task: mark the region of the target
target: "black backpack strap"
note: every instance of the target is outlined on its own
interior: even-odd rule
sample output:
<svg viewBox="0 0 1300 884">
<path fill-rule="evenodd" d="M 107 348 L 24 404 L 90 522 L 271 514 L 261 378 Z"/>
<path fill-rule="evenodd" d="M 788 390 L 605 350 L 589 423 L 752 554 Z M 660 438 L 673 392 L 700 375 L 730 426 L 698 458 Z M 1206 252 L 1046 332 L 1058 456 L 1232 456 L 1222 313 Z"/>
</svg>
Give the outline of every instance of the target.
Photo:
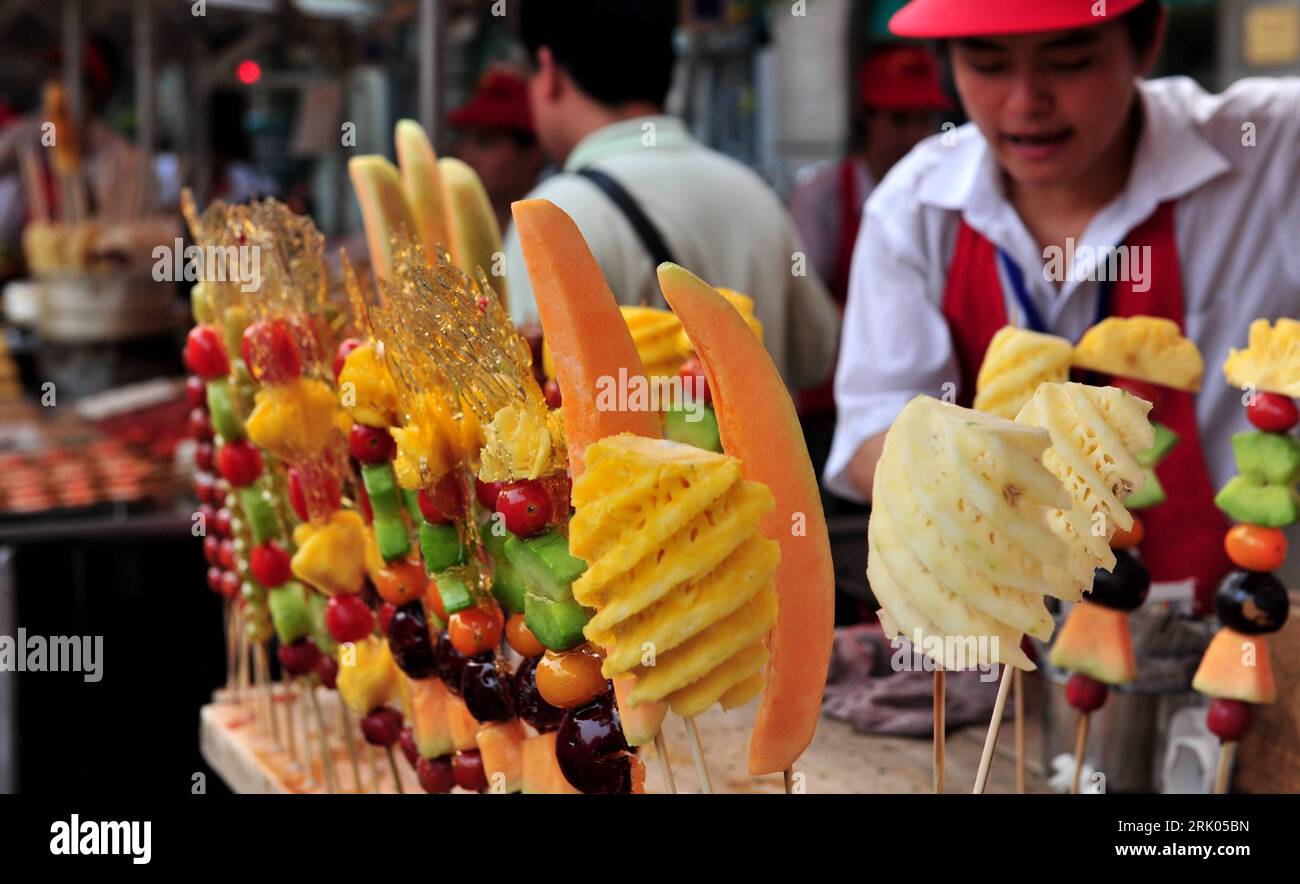
<svg viewBox="0 0 1300 884">
<path fill-rule="evenodd" d="M 576 171 L 577 174 L 589 180 L 603 192 L 623 214 L 631 225 L 656 266 L 665 262 L 676 263 L 659 230 L 632 196 L 619 182 L 606 173 L 595 168 L 587 167 Z"/>
</svg>

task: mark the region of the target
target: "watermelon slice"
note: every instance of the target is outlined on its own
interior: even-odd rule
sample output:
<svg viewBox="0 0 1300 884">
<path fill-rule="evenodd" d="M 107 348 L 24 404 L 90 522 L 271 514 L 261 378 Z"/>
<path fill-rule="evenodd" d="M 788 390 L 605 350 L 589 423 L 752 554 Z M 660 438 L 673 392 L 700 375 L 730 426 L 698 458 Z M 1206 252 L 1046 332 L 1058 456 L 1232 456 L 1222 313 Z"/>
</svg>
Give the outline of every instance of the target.
<svg viewBox="0 0 1300 884">
<path fill-rule="evenodd" d="M 1113 685 L 1123 684 L 1134 680 L 1137 672 L 1127 613 L 1082 600 L 1072 609 L 1060 631 L 1049 655 L 1050 664 L 1060 669 L 1082 673 L 1098 681 Z"/>
</svg>

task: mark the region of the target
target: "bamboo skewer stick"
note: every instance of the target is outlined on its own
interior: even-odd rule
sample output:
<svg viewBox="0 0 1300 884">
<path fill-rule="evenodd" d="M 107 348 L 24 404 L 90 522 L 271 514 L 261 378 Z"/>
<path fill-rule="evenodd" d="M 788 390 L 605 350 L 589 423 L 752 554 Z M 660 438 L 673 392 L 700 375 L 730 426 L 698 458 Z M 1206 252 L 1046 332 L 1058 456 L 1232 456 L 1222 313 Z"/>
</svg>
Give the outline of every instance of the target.
<svg viewBox="0 0 1300 884">
<path fill-rule="evenodd" d="M 786 768 L 783 774 L 785 794 L 793 794 L 793 768 Z"/>
<path fill-rule="evenodd" d="M 380 754 L 379 748 L 370 744 L 370 754 L 369 752 L 373 791 L 377 794 L 382 793 L 382 784 L 379 758 Z"/>
<path fill-rule="evenodd" d="M 1080 713 L 1075 750 L 1075 761 L 1070 794 L 1079 794 L 1082 770 L 1088 738 L 1090 713 Z"/>
<path fill-rule="evenodd" d="M 340 699 L 339 704 L 342 736 L 348 753 L 356 790 L 359 793 L 364 792 L 364 786 L 357 754 L 350 714 L 347 705 Z"/>
<path fill-rule="evenodd" d="M 258 644 L 256 648 L 257 666 L 260 672 L 265 704 L 272 739 L 277 751 L 281 746 L 281 738 L 278 718 L 276 714 L 274 694 L 275 683 L 270 679 L 270 667 L 267 649 L 265 644 Z"/>
<path fill-rule="evenodd" d="M 1025 748 L 1025 718 L 1023 684 L 1024 673 L 1018 668 L 1013 670 L 1014 712 L 1014 728 L 1016 771 L 1016 794 L 1025 794 L 1027 790 Z"/>
<path fill-rule="evenodd" d="M 670 758 L 668 758 L 666 742 L 661 729 L 655 734 L 654 745 L 660 764 L 661 770 L 668 794 L 677 794 Z"/>
<path fill-rule="evenodd" d="M 286 685 L 288 689 L 286 693 L 286 703 L 285 707 L 287 726 L 287 738 L 290 757 L 290 766 L 295 769 L 299 767 L 299 760 L 294 709 L 296 702 L 296 696 L 293 691 L 291 680 Z"/>
<path fill-rule="evenodd" d="M 318 732 L 323 772 L 328 793 L 335 794 L 339 791 L 337 773 L 332 752 L 329 745 L 326 723 L 319 702 L 314 684 L 309 682 L 306 687 L 314 716 Z"/>
<path fill-rule="evenodd" d="M 933 794 L 943 794 L 945 790 L 945 741 L 946 737 L 945 710 L 945 673 L 941 666 L 936 665 L 933 678 L 933 703 L 934 717 L 933 740 Z"/>
<path fill-rule="evenodd" d="M 308 704 L 304 694 L 304 685 L 305 679 L 295 679 L 295 684 L 297 695 L 297 704 L 300 713 L 303 738 L 302 740 L 306 774 L 306 784 L 308 788 L 314 788 L 316 780 L 311 742 L 311 723 L 307 708 Z"/>
<path fill-rule="evenodd" d="M 396 791 L 399 794 L 404 794 L 404 789 L 402 785 L 400 774 L 395 759 L 395 755 L 391 745 L 385 747 L 390 770 L 392 774 Z"/>
<path fill-rule="evenodd" d="M 1227 794 L 1230 782 L 1230 774 L 1237 745 L 1236 741 L 1227 740 L 1222 742 L 1217 771 L 1214 794 Z"/>
<path fill-rule="evenodd" d="M 693 717 L 683 719 L 685 724 L 696 768 L 700 781 L 701 794 L 713 794 L 713 788 L 698 732 Z"/>
<path fill-rule="evenodd" d="M 986 786 L 997 741 L 1009 691 L 1014 681 L 1013 672 L 1019 671 L 1007 664 L 1003 664 L 1003 671 L 979 765 L 973 794 L 983 794 Z"/>
</svg>

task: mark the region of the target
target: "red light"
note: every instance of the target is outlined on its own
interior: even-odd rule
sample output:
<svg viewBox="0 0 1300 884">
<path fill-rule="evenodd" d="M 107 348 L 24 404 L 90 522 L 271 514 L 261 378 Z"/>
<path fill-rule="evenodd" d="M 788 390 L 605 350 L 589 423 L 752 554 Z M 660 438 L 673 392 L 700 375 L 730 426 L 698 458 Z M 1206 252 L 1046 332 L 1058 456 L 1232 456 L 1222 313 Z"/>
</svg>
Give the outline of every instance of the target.
<svg viewBox="0 0 1300 884">
<path fill-rule="evenodd" d="M 255 61 L 250 59 L 246 59 L 238 63 L 236 70 L 236 75 L 239 81 L 245 85 L 252 85 L 260 80 L 262 73 L 261 66 Z"/>
</svg>

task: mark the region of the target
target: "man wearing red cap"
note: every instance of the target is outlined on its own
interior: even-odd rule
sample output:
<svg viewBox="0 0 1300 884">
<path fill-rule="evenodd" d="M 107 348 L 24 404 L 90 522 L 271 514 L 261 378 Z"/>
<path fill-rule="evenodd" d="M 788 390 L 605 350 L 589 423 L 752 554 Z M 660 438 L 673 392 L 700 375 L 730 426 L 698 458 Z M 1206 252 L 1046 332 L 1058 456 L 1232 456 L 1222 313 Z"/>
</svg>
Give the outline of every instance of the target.
<svg viewBox="0 0 1300 884">
<path fill-rule="evenodd" d="M 1230 436 L 1245 425 L 1240 397 L 1219 372 L 1230 347 L 1245 345 L 1250 320 L 1300 314 L 1300 269 L 1295 236 L 1300 220 L 1300 78 L 1245 80 L 1214 96 L 1182 76 L 1146 81 L 1162 45 L 1167 14 L 1159 0 L 998 0 L 911 0 L 890 22 L 895 35 L 943 40 L 970 124 L 925 140 L 895 168 L 868 201 L 852 264 L 836 388 L 839 421 L 824 480 L 830 489 L 856 499 L 868 499 L 884 433 L 904 404 L 920 392 L 938 397 L 955 388 L 959 402 L 969 404 L 982 357 L 993 332 L 1008 322 L 1075 340 L 1106 316 L 1155 315 L 1175 320 L 1202 351 L 1207 371 L 1198 397 L 1159 388 L 1153 418 L 1172 426 L 1183 439 L 1157 471 L 1170 501 L 1145 512 L 1144 559 L 1155 580 L 1194 579 L 1202 605 L 1229 566 L 1221 551 L 1225 525 L 1211 498 L 1235 470 Z M 1134 258 L 1124 278 L 1108 279 L 1106 254 L 1120 246 Z M 1085 255 L 1060 274 L 1049 255 Z"/>
<path fill-rule="evenodd" d="M 919 46 L 898 44 L 876 48 L 861 64 L 858 74 L 858 150 L 835 164 L 827 166 L 793 192 L 789 209 L 808 253 L 808 259 L 841 305 L 845 302 L 852 253 L 866 199 L 883 176 L 921 140 L 936 131 L 936 113 L 951 109 L 952 104 L 940 86 L 938 68 L 931 53 Z"/>
<path fill-rule="evenodd" d="M 457 153 L 461 159 L 473 168 L 483 183 L 502 232 L 512 223 L 510 204 L 524 197 L 536 184 L 545 160 L 535 135 L 524 77 L 500 66 L 489 69 L 483 76 L 469 102 L 449 114 L 449 122 L 459 130 Z"/>
</svg>

